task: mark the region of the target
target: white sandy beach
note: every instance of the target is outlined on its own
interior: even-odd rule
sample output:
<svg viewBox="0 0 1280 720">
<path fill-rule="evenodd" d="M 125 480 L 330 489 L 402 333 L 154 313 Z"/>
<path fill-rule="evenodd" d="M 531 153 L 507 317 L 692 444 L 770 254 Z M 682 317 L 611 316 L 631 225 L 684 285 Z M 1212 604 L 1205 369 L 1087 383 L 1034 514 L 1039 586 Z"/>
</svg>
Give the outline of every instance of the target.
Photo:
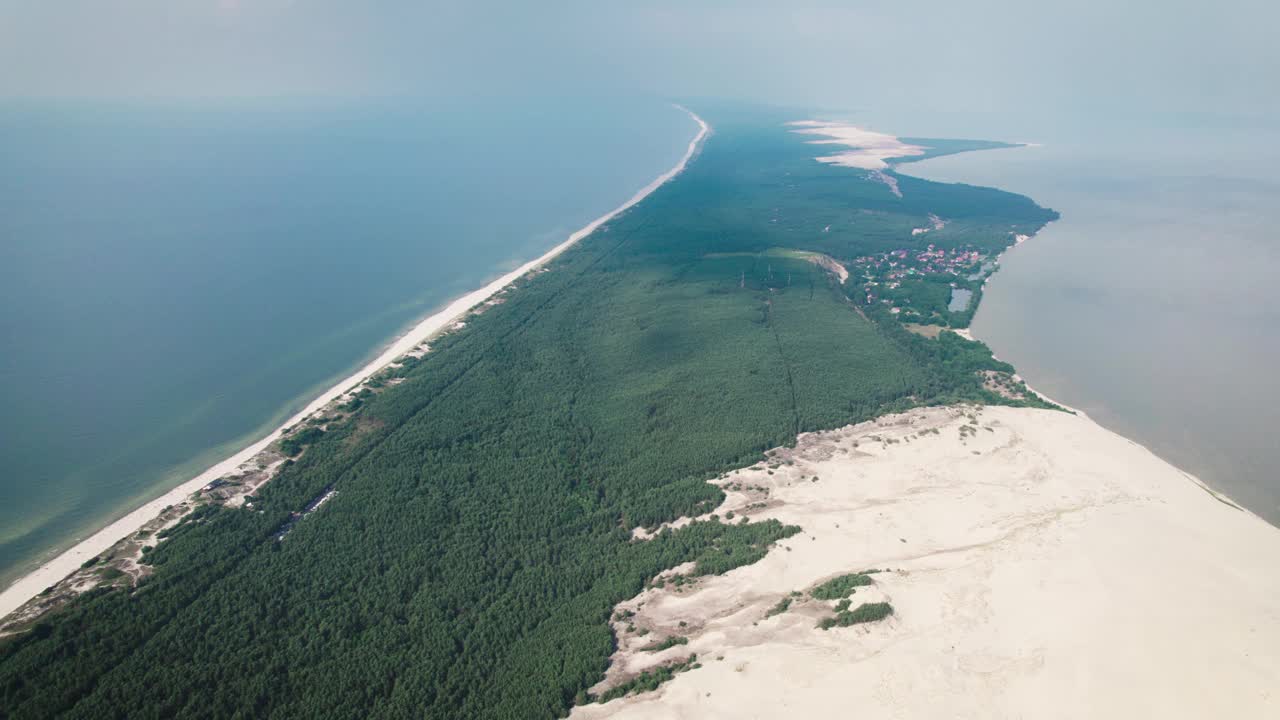
<svg viewBox="0 0 1280 720">
<path fill-rule="evenodd" d="M 282 430 L 298 423 L 402 356 L 412 351 L 432 336 L 449 327 L 461 317 L 526 274 L 548 262 L 613 218 L 636 204 L 682 171 L 710 130 L 706 121 L 686 108 L 677 105 L 696 122 L 700 128 L 678 163 L 638 191 L 623 204 L 594 220 L 540 257 L 455 300 L 438 312 L 424 319 L 390 345 L 372 361 L 323 393 L 273 432 L 166 493 L 134 510 L 15 582 L 0 593 L 0 619 L 8 615 L 45 589 L 77 570 L 83 562 L 102 553 L 159 515 L 165 507 L 179 503 L 212 481 L 235 470 L 251 460 L 279 438 Z"/>
<path fill-rule="evenodd" d="M 1280 530 L 1217 495 L 1147 450 L 1083 417 L 1054 411 L 992 407 L 922 409 L 831 432 L 802 435 L 796 450 L 780 450 L 773 475 L 762 464 L 719 481 L 734 486 L 718 513 L 763 502 L 767 507 L 745 511 L 754 521 L 770 517 L 804 528 L 759 562 L 681 589 L 649 590 L 621 607 L 638 611 L 629 622 L 651 631 L 644 641 L 615 622 L 621 645 L 605 684 L 696 651 L 702 667 L 680 674 L 654 692 L 574 709 L 574 718 L 762 718 L 850 716 L 873 718 L 1280 718 Z M 853 605 L 887 600 L 896 612 L 886 620 L 824 631 L 814 626 L 834 604 L 809 598 L 806 590 L 834 576 L 872 568 L 886 570 L 852 596 Z M 637 648 L 667 635 L 687 635 L 689 643 L 655 654 Z M 804 593 L 787 611 L 766 619 L 765 612 L 794 590 Z"/>
</svg>

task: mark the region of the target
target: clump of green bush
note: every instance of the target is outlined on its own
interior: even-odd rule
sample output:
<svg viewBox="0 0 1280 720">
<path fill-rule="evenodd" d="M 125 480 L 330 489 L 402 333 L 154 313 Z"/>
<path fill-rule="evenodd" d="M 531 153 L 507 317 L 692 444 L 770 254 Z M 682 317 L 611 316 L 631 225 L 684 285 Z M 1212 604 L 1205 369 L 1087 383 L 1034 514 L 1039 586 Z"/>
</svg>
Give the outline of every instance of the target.
<svg viewBox="0 0 1280 720">
<path fill-rule="evenodd" d="M 885 602 L 878 603 L 866 603 L 851 611 L 844 610 L 831 617 L 825 618 L 818 623 L 818 628 L 826 630 L 832 627 L 845 627 L 853 625 L 881 620 L 893 614 L 893 610 L 890 604 Z"/>
<path fill-rule="evenodd" d="M 840 576 L 832 579 L 814 588 L 810 593 L 813 598 L 820 600 L 834 600 L 846 597 L 854 592 L 854 588 L 870 585 L 874 582 L 867 572 L 859 572 Z"/>
<path fill-rule="evenodd" d="M 661 641 L 656 641 L 645 646 L 639 649 L 648 652 L 659 652 L 678 645 L 685 645 L 689 642 L 687 637 L 681 636 L 670 636 Z"/>
<path fill-rule="evenodd" d="M 304 447 L 313 443 L 326 433 L 318 427 L 308 427 L 282 440 L 280 446 L 283 453 L 291 457 L 298 455 Z"/>
<path fill-rule="evenodd" d="M 599 703 L 605 703 L 617 698 L 633 693 L 649 692 L 656 689 L 663 683 L 673 678 L 675 674 L 698 666 L 696 653 L 680 662 L 646 671 L 626 683 L 617 686 L 594 698 Z"/>
<path fill-rule="evenodd" d="M 768 618 L 782 613 L 787 611 L 792 603 L 793 598 L 789 596 L 783 598 L 776 604 L 767 611 L 765 617 Z"/>
</svg>

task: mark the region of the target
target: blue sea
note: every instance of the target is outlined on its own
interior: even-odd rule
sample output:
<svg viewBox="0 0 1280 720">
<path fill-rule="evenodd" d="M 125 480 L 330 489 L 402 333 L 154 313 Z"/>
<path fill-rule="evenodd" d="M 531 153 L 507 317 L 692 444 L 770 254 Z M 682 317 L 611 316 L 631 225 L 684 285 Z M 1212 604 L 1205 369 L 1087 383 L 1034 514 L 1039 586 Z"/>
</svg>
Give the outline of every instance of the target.
<svg viewBox="0 0 1280 720">
<path fill-rule="evenodd" d="M 0 585 L 5 585 L 98 528 L 263 435 L 432 310 L 553 247 L 574 230 L 616 206 L 678 161 L 697 128 L 688 115 L 662 102 L 645 100 L 569 101 L 475 106 L 436 106 L 233 103 L 201 105 L 8 104 L 0 114 Z"/>
</svg>

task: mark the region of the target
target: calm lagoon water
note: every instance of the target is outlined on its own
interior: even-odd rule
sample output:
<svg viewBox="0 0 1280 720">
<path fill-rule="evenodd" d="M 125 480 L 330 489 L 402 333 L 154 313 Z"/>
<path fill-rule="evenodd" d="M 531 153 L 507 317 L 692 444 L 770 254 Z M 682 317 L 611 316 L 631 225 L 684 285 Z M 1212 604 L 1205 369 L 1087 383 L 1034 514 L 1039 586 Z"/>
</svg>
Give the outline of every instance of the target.
<svg viewBox="0 0 1280 720">
<path fill-rule="evenodd" d="M 971 329 L 1042 392 L 1087 412 L 1104 425 L 1139 442 L 1274 523 L 1280 524 L 1280 335 L 1280 162 L 1280 131 L 1254 124 L 1145 122 L 1134 117 L 1105 128 L 1060 117 L 1050 120 L 981 118 L 923 128 L 933 135 L 1043 140 L 1044 146 L 958 155 L 905 166 L 908 172 L 931 179 L 993 186 L 1021 193 L 1061 212 L 1063 218 L 1006 255 L 987 288 Z"/>
<path fill-rule="evenodd" d="M 0 112 L 0 552 L 0 586 L 124 512 L 197 472 L 275 425 L 373 354 L 401 330 L 452 298 L 546 251 L 574 230 L 619 204 L 679 159 L 696 127 L 686 114 L 656 100 L 473 107 L 368 107 L 12 105 Z"/>
</svg>

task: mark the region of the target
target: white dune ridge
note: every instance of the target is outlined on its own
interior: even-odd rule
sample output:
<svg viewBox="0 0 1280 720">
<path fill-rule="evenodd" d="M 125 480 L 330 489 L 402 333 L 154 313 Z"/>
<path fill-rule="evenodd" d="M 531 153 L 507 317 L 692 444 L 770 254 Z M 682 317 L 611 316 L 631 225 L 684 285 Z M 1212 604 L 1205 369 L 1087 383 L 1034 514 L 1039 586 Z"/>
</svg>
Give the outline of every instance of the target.
<svg viewBox="0 0 1280 720">
<path fill-rule="evenodd" d="M 797 134 L 820 136 L 827 139 L 811 140 L 810 144 L 827 145 L 845 145 L 851 149 L 815 158 L 820 162 L 841 166 L 875 171 L 888 169 L 888 160 L 903 157 L 919 156 L 925 153 L 924 148 L 902 142 L 898 137 L 869 130 L 845 123 L 813 120 L 803 120 L 786 123 Z"/>
<path fill-rule="evenodd" d="M 620 644 L 606 679 L 595 691 L 696 653 L 698 665 L 650 692 L 575 708 L 573 718 L 663 719 L 833 717 L 850 714 L 865 718 L 1276 718 L 1280 707 L 1280 531 L 1139 446 L 1081 416 L 1058 411 L 1002 407 L 923 408 L 836 430 L 801 435 L 795 448 L 778 448 L 767 461 L 720 478 L 727 497 L 716 514 L 799 525 L 801 532 L 780 542 L 764 559 L 722 575 L 650 588 L 619 606 L 626 619 L 613 625 Z M 815 626 L 833 613 L 833 602 L 811 598 L 809 590 L 834 576 L 871 569 L 881 571 L 849 598 L 852 604 L 890 602 L 894 615 L 878 622 L 823 631 Z M 656 653 L 648 648 L 656 638 L 684 636 L 687 641 Z"/>
</svg>

